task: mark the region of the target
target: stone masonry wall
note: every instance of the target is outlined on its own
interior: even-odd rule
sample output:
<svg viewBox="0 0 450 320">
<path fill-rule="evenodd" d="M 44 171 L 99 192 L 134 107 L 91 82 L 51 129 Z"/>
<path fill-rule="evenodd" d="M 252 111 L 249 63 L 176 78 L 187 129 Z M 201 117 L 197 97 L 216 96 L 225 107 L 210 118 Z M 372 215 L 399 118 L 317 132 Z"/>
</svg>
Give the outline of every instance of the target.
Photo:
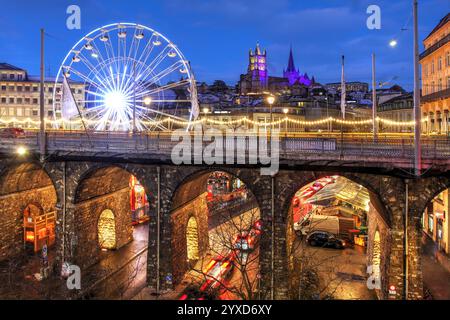
<svg viewBox="0 0 450 320">
<path fill-rule="evenodd" d="M 207 193 L 204 193 L 181 207 L 174 210 L 171 215 L 172 227 L 172 238 L 171 236 L 172 248 L 173 272 L 174 284 L 179 283 L 184 275 L 191 267 L 189 264 L 187 253 L 187 243 L 186 234 L 188 221 L 192 216 L 196 219 L 198 230 L 198 238 L 199 258 L 201 258 L 207 253 L 209 245 L 208 228 L 208 211 L 206 197 Z"/>
<path fill-rule="evenodd" d="M 23 213 L 28 204 L 34 204 L 41 208 L 46 212 L 50 212 L 55 211 L 56 199 L 55 191 L 52 185 L 46 187 L 19 192 L 2 196 L 0 196 L 0 261 L 6 259 L 10 258 L 22 253 L 24 249 Z"/>
<path fill-rule="evenodd" d="M 370 202 L 369 207 L 369 211 L 367 215 L 368 236 L 367 247 L 367 266 L 373 265 L 374 249 L 374 243 L 375 233 L 379 231 L 380 239 L 380 266 L 381 286 L 380 290 L 376 289 L 376 293 L 379 299 L 387 299 L 387 295 L 389 283 L 388 278 L 390 262 L 391 235 L 389 226 L 382 220 L 373 205 Z"/>
<path fill-rule="evenodd" d="M 74 210 L 76 233 L 77 250 L 75 254 L 76 258 L 75 262 L 81 267 L 87 267 L 99 261 L 101 253 L 98 236 L 98 223 L 100 215 L 104 210 L 109 209 L 113 212 L 115 219 L 116 242 L 117 246 L 116 249 L 119 249 L 128 243 L 133 239 L 133 234 L 131 221 L 130 200 L 130 196 L 129 187 L 122 190 L 106 195 L 82 202 L 76 205 Z"/>
</svg>

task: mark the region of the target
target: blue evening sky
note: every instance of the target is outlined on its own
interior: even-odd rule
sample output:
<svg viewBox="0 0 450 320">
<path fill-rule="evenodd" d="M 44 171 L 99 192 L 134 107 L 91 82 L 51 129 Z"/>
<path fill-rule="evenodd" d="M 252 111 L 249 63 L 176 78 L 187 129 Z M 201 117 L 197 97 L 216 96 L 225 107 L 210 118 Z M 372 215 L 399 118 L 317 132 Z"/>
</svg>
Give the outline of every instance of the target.
<svg viewBox="0 0 450 320">
<path fill-rule="evenodd" d="M 93 29 L 114 22 L 134 22 L 146 25 L 160 32 L 177 44 L 191 64 L 197 79 L 209 83 L 216 79 L 222 79 L 233 86 L 238 80 L 240 74 L 246 71 L 248 50 L 255 47 L 257 41 L 268 51 L 269 75 L 280 76 L 287 63 L 289 45 L 293 46 L 296 66 L 322 83 L 340 81 L 340 55 L 346 55 L 346 76 L 348 81 L 371 81 L 371 52 L 377 53 L 377 72 L 378 80 L 398 83 L 408 89 L 412 89 L 412 0 L 319 0 L 125 0 L 24 0 L 20 1 L 0 0 L 0 60 L 29 70 L 29 74 L 39 74 L 39 28 L 44 27 L 49 35 L 47 39 L 46 58 L 47 69 L 54 75 L 64 56 L 77 40 Z M 450 0 L 419 0 L 419 29 L 421 41 L 450 9 Z M 66 9 L 69 4 L 78 4 L 82 11 L 82 30 L 68 30 L 65 23 L 67 18 Z M 381 6 L 381 30 L 368 30 L 366 26 L 366 9 L 371 3 Z M 398 46 L 390 49 L 388 42 L 393 37 L 398 38 Z M 401 31 L 406 26 L 407 30 Z"/>
</svg>

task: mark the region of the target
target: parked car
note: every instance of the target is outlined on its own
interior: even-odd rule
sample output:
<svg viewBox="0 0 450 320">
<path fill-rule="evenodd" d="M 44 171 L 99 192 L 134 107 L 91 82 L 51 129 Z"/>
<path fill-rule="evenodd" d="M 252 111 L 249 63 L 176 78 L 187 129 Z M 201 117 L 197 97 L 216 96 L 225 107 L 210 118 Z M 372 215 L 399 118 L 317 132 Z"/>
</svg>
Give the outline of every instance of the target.
<svg viewBox="0 0 450 320">
<path fill-rule="evenodd" d="M 311 246 L 327 247 L 329 248 L 344 249 L 347 245 L 346 241 L 343 240 L 328 232 L 322 231 L 314 231 L 308 235 L 307 240 L 306 238 L 307 243 Z"/>
<path fill-rule="evenodd" d="M 25 136 L 25 131 L 21 128 L 2 128 L 4 129 L 0 129 L 0 137 L 3 138 L 24 138 Z"/>
<path fill-rule="evenodd" d="M 237 235 L 234 241 L 234 249 L 239 250 L 245 251 L 250 250 L 254 250 L 256 244 L 259 236 L 256 232 L 258 232 L 254 229 L 249 230 L 251 231 L 244 231 Z"/>
</svg>

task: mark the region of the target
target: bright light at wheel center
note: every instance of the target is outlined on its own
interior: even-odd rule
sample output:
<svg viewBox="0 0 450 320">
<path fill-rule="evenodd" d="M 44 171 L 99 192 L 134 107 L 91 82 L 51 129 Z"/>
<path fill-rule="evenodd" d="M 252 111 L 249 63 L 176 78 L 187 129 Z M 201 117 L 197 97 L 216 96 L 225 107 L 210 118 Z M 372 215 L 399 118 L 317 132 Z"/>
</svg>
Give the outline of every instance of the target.
<svg viewBox="0 0 450 320">
<path fill-rule="evenodd" d="M 117 91 L 113 91 L 105 94 L 104 98 L 104 102 L 106 106 L 106 107 L 114 109 L 114 110 L 125 109 L 127 105 L 127 101 L 126 96 L 121 92 Z"/>
</svg>

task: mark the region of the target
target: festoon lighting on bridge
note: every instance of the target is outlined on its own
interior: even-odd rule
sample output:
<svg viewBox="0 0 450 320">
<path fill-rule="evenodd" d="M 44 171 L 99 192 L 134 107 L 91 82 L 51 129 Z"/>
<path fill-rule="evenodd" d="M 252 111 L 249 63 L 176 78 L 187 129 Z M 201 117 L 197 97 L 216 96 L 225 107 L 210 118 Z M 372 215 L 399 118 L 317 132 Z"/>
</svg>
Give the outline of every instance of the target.
<svg viewBox="0 0 450 320">
<path fill-rule="evenodd" d="M 263 122 L 255 121 L 244 116 L 240 118 L 231 120 L 218 120 L 211 118 L 203 118 L 193 121 L 185 120 L 181 120 L 169 117 L 156 121 L 148 122 L 144 121 L 141 123 L 157 125 L 167 123 L 173 123 L 181 125 L 192 125 L 201 124 L 206 122 L 219 125 L 226 125 L 244 123 L 248 123 L 257 126 L 262 126 L 275 125 L 286 122 L 308 126 L 321 125 L 332 122 L 345 125 L 368 125 L 372 123 L 372 119 L 356 120 L 346 120 L 330 117 L 311 121 L 294 119 L 287 116 L 281 119 L 270 122 Z M 415 125 L 415 121 L 396 121 L 377 117 L 376 121 L 383 124 L 401 127 L 410 127 Z M 12 124 L 30 124 L 39 125 L 40 121 L 31 119 L 32 118 L 22 119 L 13 118 L 8 120 L 0 119 L 0 123 L 9 125 Z M 62 119 L 54 120 L 50 120 L 46 119 L 44 123 L 54 125 L 63 123 L 73 125 L 82 125 L 82 120 L 66 120 Z M 88 124 L 95 124 L 96 121 L 85 119 L 84 122 Z M 116 107 L 120 107 L 122 103 L 111 103 Z M 424 118 L 420 121 L 423 123 L 428 120 Z M 104 124 L 109 124 L 112 122 L 108 120 Z M 113 96 L 108 96 L 108 102 Z"/>
</svg>

